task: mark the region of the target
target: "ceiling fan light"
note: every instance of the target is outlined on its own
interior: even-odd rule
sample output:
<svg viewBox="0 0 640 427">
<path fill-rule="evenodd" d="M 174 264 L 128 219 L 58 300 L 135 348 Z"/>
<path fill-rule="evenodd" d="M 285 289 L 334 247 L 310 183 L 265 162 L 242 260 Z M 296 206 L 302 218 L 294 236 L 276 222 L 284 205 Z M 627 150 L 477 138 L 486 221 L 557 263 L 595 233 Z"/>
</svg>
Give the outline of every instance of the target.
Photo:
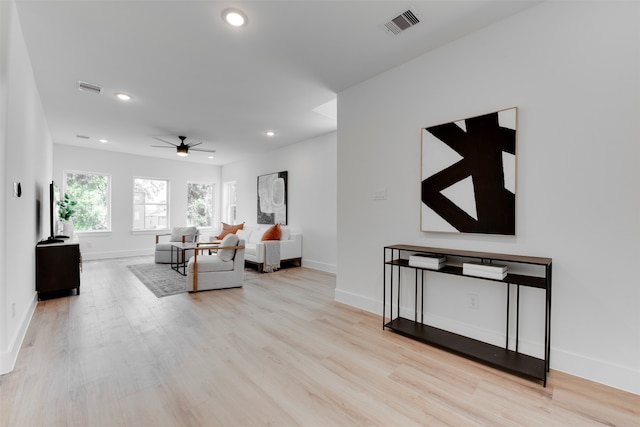
<svg viewBox="0 0 640 427">
<path fill-rule="evenodd" d="M 248 21 L 246 15 L 242 12 L 236 9 L 225 9 L 222 14 L 223 20 L 228 24 L 235 27 L 241 27 L 246 25 Z"/>
<path fill-rule="evenodd" d="M 177 155 L 183 157 L 189 156 L 188 155 L 188 148 L 186 147 L 177 146 Z"/>
</svg>

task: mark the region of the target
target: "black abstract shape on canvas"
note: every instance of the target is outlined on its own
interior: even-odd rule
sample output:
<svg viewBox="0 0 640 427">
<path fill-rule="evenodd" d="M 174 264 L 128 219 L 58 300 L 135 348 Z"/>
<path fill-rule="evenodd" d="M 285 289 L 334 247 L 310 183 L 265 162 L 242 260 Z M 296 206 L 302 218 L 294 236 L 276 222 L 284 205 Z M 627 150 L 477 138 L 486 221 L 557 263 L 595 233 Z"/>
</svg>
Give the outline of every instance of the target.
<svg viewBox="0 0 640 427">
<path fill-rule="evenodd" d="M 515 195 L 505 188 L 503 161 L 502 153 L 506 152 L 515 155 L 516 139 L 515 129 L 500 127 L 497 112 L 465 120 L 466 132 L 454 123 L 449 123 L 425 129 L 464 158 L 459 161 L 422 181 L 422 201 L 430 208 L 460 232 L 492 234 L 515 235 Z M 477 220 L 468 214 L 440 192 L 445 189 L 470 176 L 472 178 L 477 215 Z"/>
</svg>

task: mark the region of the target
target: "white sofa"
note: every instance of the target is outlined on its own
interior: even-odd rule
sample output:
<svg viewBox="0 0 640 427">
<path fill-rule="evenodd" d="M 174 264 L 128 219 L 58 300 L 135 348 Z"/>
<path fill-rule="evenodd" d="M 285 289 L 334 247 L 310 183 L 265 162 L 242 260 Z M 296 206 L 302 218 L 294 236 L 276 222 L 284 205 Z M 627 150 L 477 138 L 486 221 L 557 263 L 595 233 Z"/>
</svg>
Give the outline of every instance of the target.
<svg viewBox="0 0 640 427">
<path fill-rule="evenodd" d="M 259 272 L 264 272 L 265 256 L 265 242 L 262 241 L 262 237 L 265 231 L 271 227 L 271 225 L 245 226 L 243 230 L 238 230 L 236 234 L 245 241 L 245 252 L 244 256 L 246 264 L 256 265 Z M 302 261 L 302 233 L 291 231 L 287 226 L 282 226 L 282 235 L 280 241 L 280 262 L 295 262 L 300 266 Z"/>
</svg>

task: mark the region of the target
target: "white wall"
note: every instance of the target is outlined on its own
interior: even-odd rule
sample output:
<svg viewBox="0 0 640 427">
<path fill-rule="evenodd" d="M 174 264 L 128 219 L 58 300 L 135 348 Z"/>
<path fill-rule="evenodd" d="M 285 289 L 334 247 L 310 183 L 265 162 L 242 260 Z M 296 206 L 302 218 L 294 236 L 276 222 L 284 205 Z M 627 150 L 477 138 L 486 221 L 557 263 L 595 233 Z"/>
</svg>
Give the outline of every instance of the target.
<svg viewBox="0 0 640 427">
<path fill-rule="evenodd" d="M 336 132 L 328 134 L 250 158 L 243 161 L 224 166 L 222 172 L 222 182 L 236 181 L 238 196 L 238 223 L 244 222 L 248 225 L 255 225 L 257 221 L 257 176 L 288 170 L 288 225 L 294 230 L 303 232 L 303 266 L 329 272 L 335 272 L 337 263 L 336 248 L 336 229 L 337 225 L 336 190 L 337 169 L 336 154 L 337 150 Z"/>
<path fill-rule="evenodd" d="M 640 2 L 547 2 L 450 44 L 339 94 L 338 162 L 338 266 L 336 299 L 374 312 L 382 313 L 382 246 L 397 243 L 550 257 L 554 260 L 551 353 L 551 367 L 640 394 L 640 289 L 636 265 L 640 256 L 640 168 L 640 120 Z M 517 237 L 420 233 L 420 128 L 518 106 Z M 427 277 L 435 297 L 442 300 L 432 317 L 443 325 L 475 335 L 502 335 L 502 314 L 495 316 L 494 300 L 502 298 L 495 288 L 478 280 L 432 274 Z M 522 318 L 524 344 L 533 349 L 541 347 L 540 319 L 541 297 L 532 290 L 524 295 Z M 469 291 L 480 295 L 480 310 L 470 311 L 467 299 Z M 373 190 L 386 188 L 388 200 L 372 201 Z"/>
<path fill-rule="evenodd" d="M 13 367 L 20 347 L 37 301 L 35 290 L 35 246 L 48 222 L 48 185 L 51 175 L 52 142 L 33 75 L 30 61 L 13 1 L 2 1 L 0 5 L 0 161 L 2 167 L 0 175 L 0 374 L 10 371 Z M 21 182 L 22 198 L 12 197 L 13 182 Z"/>
<path fill-rule="evenodd" d="M 175 161 L 120 153 L 95 149 L 82 148 L 59 144 L 54 144 L 53 163 L 53 179 L 62 189 L 63 173 L 68 170 L 111 174 L 111 212 L 112 220 L 110 233 L 78 233 L 83 259 L 87 260 L 153 254 L 156 232 L 133 232 L 133 177 L 157 178 L 168 179 L 170 183 L 170 226 L 182 226 L 186 225 L 187 199 L 187 182 L 209 182 L 215 184 L 216 198 L 216 212 L 219 212 L 221 187 L 220 180 L 220 167 L 187 162 L 179 160 Z"/>
</svg>

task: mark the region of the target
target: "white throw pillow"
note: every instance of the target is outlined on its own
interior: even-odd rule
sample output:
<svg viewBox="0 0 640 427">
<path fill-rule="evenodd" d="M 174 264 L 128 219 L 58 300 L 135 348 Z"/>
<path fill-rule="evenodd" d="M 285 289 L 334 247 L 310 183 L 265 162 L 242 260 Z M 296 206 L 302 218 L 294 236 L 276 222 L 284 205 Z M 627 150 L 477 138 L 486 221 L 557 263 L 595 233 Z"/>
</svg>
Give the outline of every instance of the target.
<svg viewBox="0 0 640 427">
<path fill-rule="evenodd" d="M 186 236 L 185 241 L 189 243 L 195 242 L 195 237 L 197 233 L 197 227 L 173 227 L 170 242 L 181 242 L 183 234 Z"/>
<path fill-rule="evenodd" d="M 228 247 L 237 246 L 239 239 L 236 234 L 227 234 L 222 240 L 219 247 Z M 218 258 L 222 261 L 230 261 L 234 258 L 236 249 L 221 249 L 217 251 Z"/>
<path fill-rule="evenodd" d="M 269 226 L 266 227 L 262 226 L 261 227 L 253 231 L 252 232 L 249 241 L 249 243 L 258 243 L 262 241 L 262 238 L 264 234 L 269 227 Z"/>
<path fill-rule="evenodd" d="M 283 241 L 289 240 L 290 239 L 291 231 L 288 227 L 283 227 L 281 228 L 282 232 L 280 240 Z"/>
</svg>

